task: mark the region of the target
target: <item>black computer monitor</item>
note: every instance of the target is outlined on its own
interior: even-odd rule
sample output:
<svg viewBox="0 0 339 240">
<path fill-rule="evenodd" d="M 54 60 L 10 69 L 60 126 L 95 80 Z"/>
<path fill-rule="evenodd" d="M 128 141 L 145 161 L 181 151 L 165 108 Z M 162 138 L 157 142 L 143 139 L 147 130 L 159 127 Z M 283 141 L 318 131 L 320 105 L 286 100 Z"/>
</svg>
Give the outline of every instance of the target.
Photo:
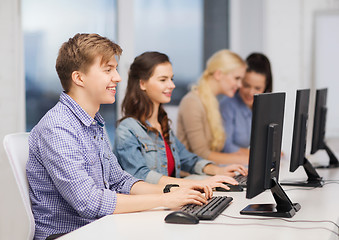
<svg viewBox="0 0 339 240">
<path fill-rule="evenodd" d="M 314 114 L 313 131 L 312 139 L 311 154 L 313 154 L 322 149 L 326 150 L 327 153 L 330 159 L 329 164 L 330 165 L 324 166 L 319 166 L 316 168 L 335 168 L 339 167 L 339 163 L 338 160 L 334 154 L 327 145 L 325 141 L 325 135 L 326 121 L 327 109 L 326 105 L 327 97 L 327 88 L 323 88 L 325 89 L 318 89 L 316 92 L 316 98 Z"/>
<path fill-rule="evenodd" d="M 295 108 L 294 123 L 291 154 L 290 163 L 290 172 L 294 172 L 299 166 L 303 166 L 308 178 L 306 182 L 281 182 L 281 185 L 301 186 L 308 187 L 323 187 L 322 178 L 318 174 L 313 166 L 308 160 L 305 156 L 307 131 L 308 111 L 309 107 L 309 103 L 310 89 L 304 89 L 302 90 L 297 90 Z"/>
<path fill-rule="evenodd" d="M 280 162 L 284 112 L 285 98 L 285 93 L 265 93 L 254 96 L 252 124 L 251 131 L 250 150 L 250 154 L 247 183 L 246 198 L 252 198 L 263 192 L 267 189 L 270 189 L 277 204 L 253 204 L 249 205 L 240 212 L 241 214 L 265 216 L 278 217 L 292 217 L 300 208 L 300 204 L 293 204 L 278 182 Z"/>
</svg>

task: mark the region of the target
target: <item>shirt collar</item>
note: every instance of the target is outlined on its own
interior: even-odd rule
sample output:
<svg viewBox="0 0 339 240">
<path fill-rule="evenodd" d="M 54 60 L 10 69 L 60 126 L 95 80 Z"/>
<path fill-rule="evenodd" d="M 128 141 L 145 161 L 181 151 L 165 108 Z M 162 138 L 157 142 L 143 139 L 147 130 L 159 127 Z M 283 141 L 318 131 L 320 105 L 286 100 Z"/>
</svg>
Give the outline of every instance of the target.
<svg viewBox="0 0 339 240">
<path fill-rule="evenodd" d="M 135 119 L 140 126 L 145 130 L 147 130 L 146 126 L 143 125 L 140 121 Z M 146 123 L 148 127 L 152 127 L 152 126 L 148 120 L 146 120 Z M 171 132 L 172 130 L 171 128 L 169 131 L 169 133 L 172 133 Z M 170 139 L 171 138 L 171 134 L 170 134 Z"/>
<path fill-rule="evenodd" d="M 91 125 L 94 125 L 99 124 L 99 126 L 103 127 L 105 124 L 103 117 L 101 116 L 99 112 L 96 113 L 94 119 L 72 98 L 67 94 L 64 92 L 62 92 L 59 100 L 62 104 L 66 105 L 83 124 L 88 127 Z"/>
<path fill-rule="evenodd" d="M 245 105 L 245 104 L 242 99 L 239 93 L 239 91 L 237 91 L 235 95 L 235 97 L 238 101 L 240 103 L 244 105 Z"/>
<path fill-rule="evenodd" d="M 241 110 L 242 109 L 241 113 L 242 112 L 244 116 L 249 117 L 253 116 L 252 115 L 252 111 L 243 101 L 239 93 L 239 91 L 237 91 L 235 97 L 237 100 L 240 106 L 242 106 Z"/>
</svg>

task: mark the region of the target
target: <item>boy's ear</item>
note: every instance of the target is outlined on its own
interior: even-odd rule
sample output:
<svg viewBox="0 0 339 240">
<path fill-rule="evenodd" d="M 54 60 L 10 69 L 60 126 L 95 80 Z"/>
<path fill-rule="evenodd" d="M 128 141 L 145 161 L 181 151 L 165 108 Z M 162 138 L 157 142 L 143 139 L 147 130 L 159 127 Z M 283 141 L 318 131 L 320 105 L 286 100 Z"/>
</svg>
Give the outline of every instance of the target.
<svg viewBox="0 0 339 240">
<path fill-rule="evenodd" d="M 144 91 L 146 90 L 145 84 L 145 81 L 141 80 L 139 81 L 140 89 Z"/>
<path fill-rule="evenodd" d="M 72 75 L 72 81 L 78 86 L 84 86 L 84 83 L 82 77 L 82 73 L 78 71 L 73 71 L 71 77 Z"/>
</svg>

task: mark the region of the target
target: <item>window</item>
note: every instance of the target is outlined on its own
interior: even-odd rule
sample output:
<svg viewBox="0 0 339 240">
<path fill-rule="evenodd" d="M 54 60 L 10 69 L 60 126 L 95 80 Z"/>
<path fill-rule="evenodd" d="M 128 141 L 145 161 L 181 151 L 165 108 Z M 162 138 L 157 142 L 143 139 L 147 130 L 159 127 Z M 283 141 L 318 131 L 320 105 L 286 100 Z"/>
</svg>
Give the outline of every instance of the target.
<svg viewBox="0 0 339 240">
<path fill-rule="evenodd" d="M 123 55 L 129 48 L 136 50 L 131 55 L 136 56 L 146 51 L 159 51 L 168 55 L 173 65 L 174 77 L 176 88 L 172 96 L 172 101 L 165 107 L 175 127 L 176 119 L 176 109 L 181 99 L 189 90 L 191 85 L 197 82 L 203 70 L 206 60 L 214 51 L 228 46 L 228 1 L 210 0 L 101 0 L 94 1 L 86 0 L 51 0 L 47 1 L 39 0 L 22 0 L 22 15 L 25 50 L 26 105 L 26 123 L 27 131 L 31 130 L 48 110 L 56 104 L 62 89 L 55 70 L 55 62 L 58 50 L 62 43 L 79 32 L 94 32 L 117 41 L 117 25 L 123 26 L 119 29 L 125 29 L 124 25 L 125 21 L 117 22 L 117 2 L 131 3 L 131 9 L 127 8 L 119 12 L 122 16 L 126 16 L 134 21 L 134 37 L 124 51 Z M 119 103 L 111 105 L 105 105 L 101 107 L 100 112 L 106 120 L 106 128 L 111 140 L 113 141 Z M 120 88 L 125 84 L 119 84 Z"/>
<path fill-rule="evenodd" d="M 168 55 L 173 65 L 174 79 L 176 86 L 172 96 L 171 105 L 178 105 L 181 99 L 187 92 L 191 83 L 195 83 L 199 78 L 202 71 L 203 61 L 203 0 L 165 0 L 161 1 L 157 0 L 139 0 L 135 2 L 135 44 L 136 56 L 146 51 L 158 51 Z"/>
<path fill-rule="evenodd" d="M 24 37 L 25 61 L 26 97 L 26 128 L 29 132 L 37 123 L 46 112 L 56 104 L 59 98 L 62 88 L 55 69 L 55 63 L 58 51 L 63 42 L 77 33 L 97 33 L 110 39 L 115 41 L 116 37 L 116 0 L 98 0 L 94 1 L 86 0 L 51 0 L 47 1 L 41 0 L 22 0 L 22 22 Z M 105 105 L 99 110 L 105 119 L 107 131 L 112 139 L 113 137 L 116 119 L 116 104 L 111 105 Z"/>
</svg>

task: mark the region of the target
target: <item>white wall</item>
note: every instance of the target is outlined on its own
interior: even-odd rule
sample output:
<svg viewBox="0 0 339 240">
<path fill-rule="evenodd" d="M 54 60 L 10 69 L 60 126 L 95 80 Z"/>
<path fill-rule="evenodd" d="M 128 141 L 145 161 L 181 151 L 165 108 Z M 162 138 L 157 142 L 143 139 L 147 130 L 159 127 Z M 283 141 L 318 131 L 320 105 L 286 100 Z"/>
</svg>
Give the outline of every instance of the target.
<svg viewBox="0 0 339 240">
<path fill-rule="evenodd" d="M 339 88 L 339 79 L 338 75 L 339 63 L 338 59 L 339 55 L 339 10 L 331 10 L 329 11 L 324 11 L 318 12 L 315 16 L 314 28 L 315 32 L 314 46 L 315 54 L 313 67 L 314 71 L 313 83 L 316 88 L 321 88 L 328 87 L 328 94 L 327 101 L 328 111 L 326 124 L 327 128 L 326 134 L 327 138 L 338 136 L 339 130 L 338 120 L 339 118 L 339 111 L 336 111 L 338 99 L 337 95 L 337 91 Z"/>
<path fill-rule="evenodd" d="M 23 45 L 21 28 L 20 5 L 20 0 L 0 0 L 0 30 L 1 34 L 0 45 L 0 117 L 0 188 L 1 195 L 0 200 L 0 239 L 22 239 L 23 233 L 17 223 L 17 218 L 23 209 L 23 205 L 21 204 L 18 190 L 16 188 L 15 182 L 5 155 L 2 142 L 5 135 L 9 133 L 25 131 L 25 103 L 24 105 L 25 93 L 24 78 L 22 57 L 23 51 Z"/>
<path fill-rule="evenodd" d="M 313 89 L 318 86 L 315 80 L 313 68 L 314 68 L 314 39 L 315 34 L 314 27 L 314 17 L 317 12 L 339 9 L 339 0 L 270 0 L 231 0 L 231 49 L 245 58 L 251 51 L 261 51 L 267 55 L 271 60 L 274 81 L 273 86 L 273 91 L 286 91 L 285 120 L 283 138 L 283 151 L 290 154 L 293 126 L 294 110 L 296 89 L 309 88 Z M 309 141 L 311 136 L 313 118 L 314 96 L 315 92 L 312 89 L 311 94 L 310 114 L 308 128 L 308 135 Z M 331 129 L 337 129 L 336 125 L 328 125 L 327 128 L 331 136 L 338 137 L 339 133 Z M 249 11 L 243 12 L 249 5 L 251 9 L 256 9 L 258 5 L 262 7 L 260 11 Z M 333 106 L 328 106 L 329 111 L 335 111 L 335 105 Z M 337 94 L 334 90 L 330 88 L 329 94 Z M 256 33 L 252 33 L 255 28 Z"/>
<path fill-rule="evenodd" d="M 264 42 L 263 39 L 263 29 L 264 17 L 263 0 L 230 0 L 230 49 L 240 55 L 241 57 L 246 58 L 248 54 L 254 51 L 261 52 L 264 50 L 263 47 Z"/>
<path fill-rule="evenodd" d="M 118 98 L 118 103 L 122 103 L 123 99 L 125 95 L 125 89 L 127 88 L 128 70 L 135 57 L 134 30 L 133 10 L 134 8 L 134 0 L 117 0 L 118 14 L 118 43 L 121 47 L 123 49 L 123 53 L 119 62 L 119 72 L 121 76 L 122 80 L 118 85 L 118 92 L 117 90 Z M 117 119 L 121 119 L 121 104 L 117 107 L 118 115 Z"/>
<path fill-rule="evenodd" d="M 0 111 L 1 117 L 0 138 L 3 139 L 3 136 L 14 131 L 23 131 L 25 128 L 25 106 L 24 102 L 25 96 L 24 75 L 23 70 L 23 60 L 22 56 L 23 52 L 23 43 L 22 38 L 20 13 L 19 0 L 2 0 L 0 3 L 0 29 L 1 35 L 0 54 L 0 82 L 1 86 L 0 91 Z M 3 148 L 1 148 L 0 156 L 2 160 L 4 155 Z"/>
</svg>

